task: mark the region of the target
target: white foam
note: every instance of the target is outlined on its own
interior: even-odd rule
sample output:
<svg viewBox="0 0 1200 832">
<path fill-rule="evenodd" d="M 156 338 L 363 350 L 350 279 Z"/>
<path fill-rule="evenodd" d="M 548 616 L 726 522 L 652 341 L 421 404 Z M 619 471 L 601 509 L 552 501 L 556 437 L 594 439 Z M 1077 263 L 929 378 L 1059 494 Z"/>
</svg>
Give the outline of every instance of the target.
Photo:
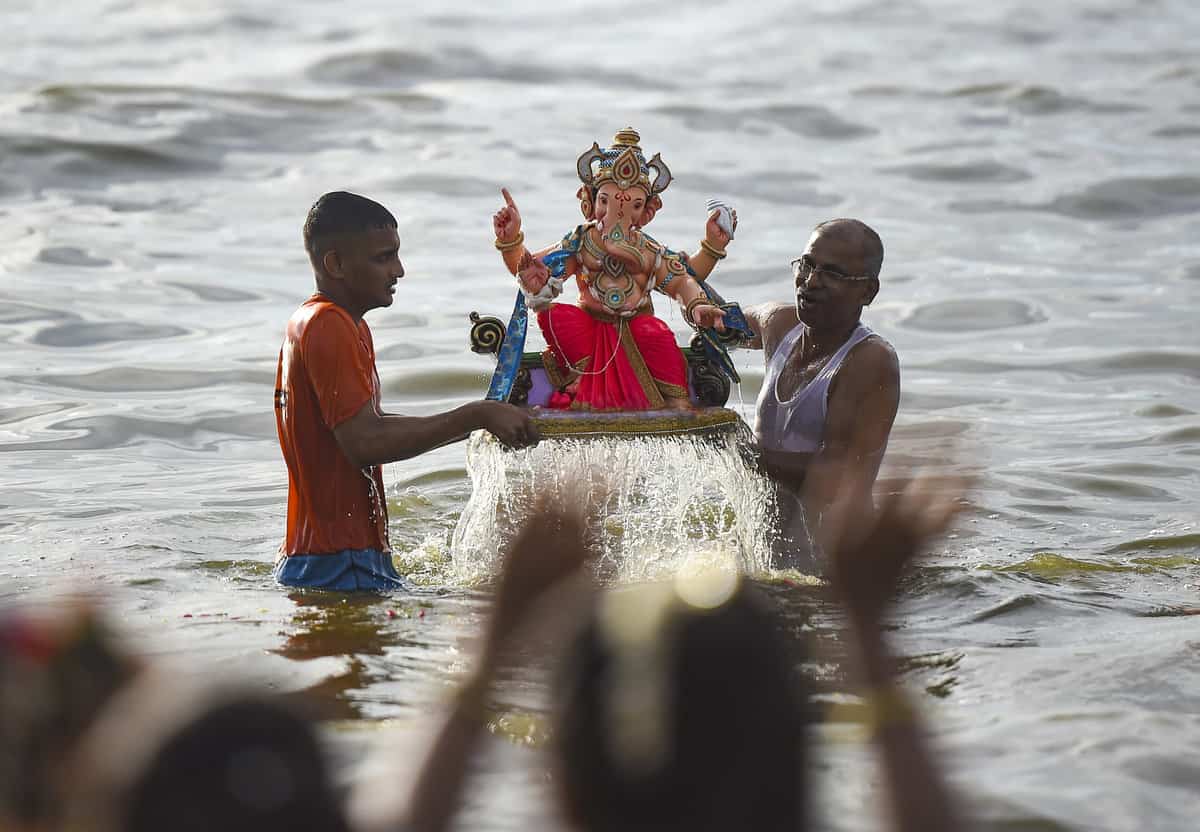
<svg viewBox="0 0 1200 832">
<path fill-rule="evenodd" d="M 689 435 L 545 440 L 535 448 L 517 452 L 503 450 L 488 434 L 476 433 L 468 441 L 467 468 L 474 490 L 455 527 L 451 548 L 455 582 L 472 583 L 489 578 L 495 571 L 499 553 L 522 515 L 532 493 L 548 486 L 568 499 L 584 499 L 601 506 L 593 513 L 598 519 L 595 531 L 602 553 L 596 568 L 604 575 L 623 582 L 666 577 L 700 562 L 732 566 L 746 573 L 761 574 L 768 569 L 774 508 L 767 483 L 747 465 L 742 450 L 750 435 L 744 424 L 739 430 L 717 435 Z"/>
</svg>

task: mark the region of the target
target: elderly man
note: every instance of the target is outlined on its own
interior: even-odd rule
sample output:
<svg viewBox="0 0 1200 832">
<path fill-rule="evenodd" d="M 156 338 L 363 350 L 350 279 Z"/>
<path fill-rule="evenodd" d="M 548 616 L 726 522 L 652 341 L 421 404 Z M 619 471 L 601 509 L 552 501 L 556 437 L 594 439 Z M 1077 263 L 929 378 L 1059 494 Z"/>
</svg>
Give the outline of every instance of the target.
<svg viewBox="0 0 1200 832">
<path fill-rule="evenodd" d="M 819 571 L 814 542 L 820 542 L 820 519 L 847 476 L 865 508 L 870 506 L 871 491 L 897 410 L 900 390 L 898 359 L 891 345 L 859 321 L 863 307 L 870 304 L 877 294 L 884 249 L 878 234 L 857 219 L 834 219 L 816 226 L 802 255 L 793 262 L 795 304 L 769 303 L 745 312 L 758 337 L 749 346 L 763 350 L 767 368 L 756 408 L 755 432 L 762 467 L 778 484 L 780 516 L 780 549 L 788 565 Z"/>
</svg>

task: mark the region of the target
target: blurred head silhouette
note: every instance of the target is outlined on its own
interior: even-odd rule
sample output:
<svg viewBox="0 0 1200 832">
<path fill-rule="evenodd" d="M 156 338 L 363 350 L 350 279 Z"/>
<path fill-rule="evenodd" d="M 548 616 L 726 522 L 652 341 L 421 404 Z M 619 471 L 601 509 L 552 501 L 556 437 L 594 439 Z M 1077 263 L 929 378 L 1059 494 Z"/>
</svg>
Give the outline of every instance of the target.
<svg viewBox="0 0 1200 832">
<path fill-rule="evenodd" d="M 577 828 L 596 831 L 753 829 L 759 832 L 803 829 L 805 798 L 802 699 L 790 657 L 761 596 L 732 573 L 714 573 L 665 583 L 600 594 L 558 677 L 555 741 L 564 803 L 569 819 Z"/>
<path fill-rule="evenodd" d="M 78 743 L 111 697 L 139 673 L 139 662 L 122 647 L 106 625 L 95 603 L 83 598 L 71 598 L 0 610 L 0 829 L 47 829 L 58 821 L 64 789 L 69 781 L 68 762 Z"/>
<path fill-rule="evenodd" d="M 152 830 L 246 832 L 313 830 L 343 832 L 347 827 L 311 723 L 278 702 L 253 694 L 184 690 L 160 678 L 145 678 L 117 697 L 89 735 L 77 765 L 77 789 L 68 811 L 69 828 L 113 832 L 148 832 Z"/>
</svg>

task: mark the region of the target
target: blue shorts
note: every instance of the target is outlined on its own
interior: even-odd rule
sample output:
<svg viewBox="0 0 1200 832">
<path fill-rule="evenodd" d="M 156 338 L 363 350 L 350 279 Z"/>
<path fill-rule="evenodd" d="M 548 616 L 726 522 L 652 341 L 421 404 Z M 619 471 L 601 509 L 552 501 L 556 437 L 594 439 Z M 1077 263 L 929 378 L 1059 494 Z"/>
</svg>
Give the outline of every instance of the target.
<svg viewBox="0 0 1200 832">
<path fill-rule="evenodd" d="M 286 556 L 275 565 L 274 574 L 278 583 L 288 586 L 343 591 L 377 591 L 398 590 L 409 591 L 413 588 L 396 571 L 390 555 L 373 549 L 358 550 L 348 549 L 332 554 L 309 555 L 301 554 Z"/>
</svg>

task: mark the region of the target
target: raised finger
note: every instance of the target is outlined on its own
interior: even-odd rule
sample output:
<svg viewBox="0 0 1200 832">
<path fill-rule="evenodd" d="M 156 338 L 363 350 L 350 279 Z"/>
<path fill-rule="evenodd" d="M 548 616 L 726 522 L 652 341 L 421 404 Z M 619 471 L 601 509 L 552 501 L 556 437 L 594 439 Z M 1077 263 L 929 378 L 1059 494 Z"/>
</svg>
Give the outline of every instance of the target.
<svg viewBox="0 0 1200 832">
<path fill-rule="evenodd" d="M 515 204 L 511 195 L 507 188 L 502 187 L 501 192 L 507 206 L 511 208 L 516 208 Z"/>
</svg>

